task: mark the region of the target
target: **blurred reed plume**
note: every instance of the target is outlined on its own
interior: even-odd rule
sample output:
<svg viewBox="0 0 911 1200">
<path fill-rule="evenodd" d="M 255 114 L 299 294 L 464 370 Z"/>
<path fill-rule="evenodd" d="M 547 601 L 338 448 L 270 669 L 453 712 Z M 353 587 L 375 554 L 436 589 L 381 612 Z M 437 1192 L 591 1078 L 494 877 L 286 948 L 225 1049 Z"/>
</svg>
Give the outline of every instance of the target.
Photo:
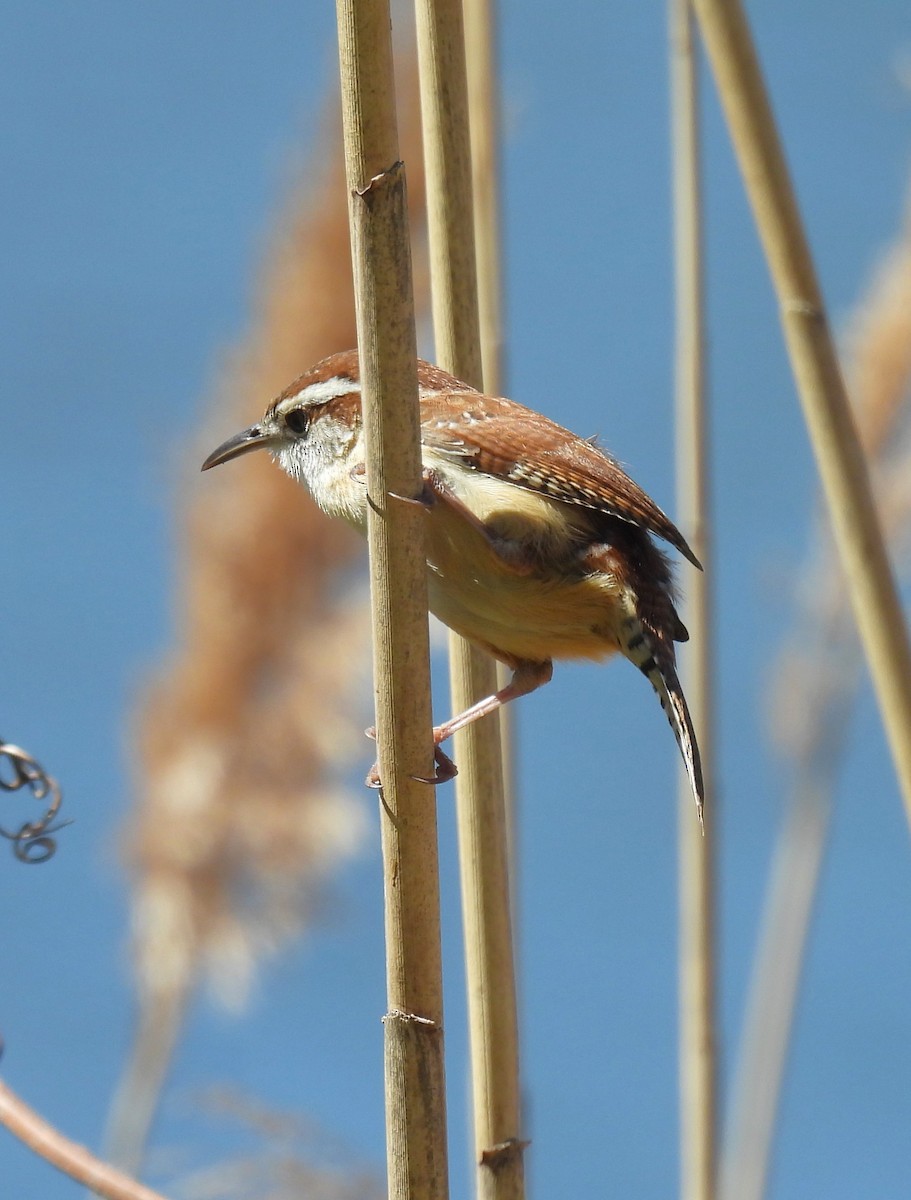
<svg viewBox="0 0 911 1200">
<path fill-rule="evenodd" d="M 260 416 L 269 401 L 312 362 L 356 343 L 344 167 L 339 121 L 327 120 L 304 176 L 277 228 L 258 287 L 251 330 L 240 346 L 225 355 L 220 382 L 184 467 L 180 511 L 183 539 L 177 611 L 177 646 L 143 696 L 134 725 L 137 802 L 128 831 L 138 1023 L 133 1055 L 112 1110 L 108 1148 L 114 1161 L 136 1172 L 189 991 L 204 977 L 223 1002 L 237 1008 L 243 1000 L 258 962 L 306 924 L 327 874 L 358 845 L 364 830 L 364 810 L 343 788 L 342 771 L 369 754 L 362 732 L 368 716 L 370 650 L 365 577 L 353 571 L 364 552 L 358 536 L 324 517 L 297 487 L 263 457 L 246 461 L 243 474 L 213 472 L 200 481 L 199 464 L 211 445 Z M 423 196 L 415 72 L 411 69 L 401 98 L 403 155 L 408 165 L 413 229 L 423 228 Z"/>
<path fill-rule="evenodd" d="M 279 231 L 259 289 L 258 320 L 246 344 L 228 354 L 218 390 L 186 468 L 182 594 L 178 600 L 179 646 L 143 698 L 136 724 L 139 803 L 132 824 L 129 853 L 134 885 L 134 953 L 141 990 L 160 990 L 164 979 L 186 984 L 204 970 L 225 1002 L 241 1000 L 259 951 L 284 937 L 302 919 L 301 902 L 326 869 L 352 848 L 358 821 L 353 803 L 330 780 L 357 745 L 356 711 L 349 712 L 366 643 L 362 607 L 345 599 L 344 576 L 359 546 L 349 531 L 329 524 L 307 498 L 265 459 L 247 462 L 243 480 L 215 471 L 199 482 L 197 457 L 226 433 L 252 422 L 271 398 L 307 364 L 354 338 L 344 187 L 335 157 L 319 188 L 308 186 Z"/>
<path fill-rule="evenodd" d="M 862 657 L 843 579 L 827 525 L 820 520 L 795 585 L 795 618 L 772 673 L 768 698 L 772 741 L 790 768 L 788 811 L 779 840 L 766 901 L 761 940 L 755 961 L 740 1063 L 733 1096 L 731 1128 L 724 1155 L 722 1196 L 727 1200 L 757 1200 L 764 1195 L 780 1093 L 807 940 L 830 823 L 833 799 L 855 695 L 862 677 Z M 846 372 L 860 438 L 869 462 L 880 515 L 896 573 L 906 585 L 911 573 L 911 249 L 911 196 L 902 232 L 882 258 L 843 338 Z"/>
<path fill-rule="evenodd" d="M 383 1182 L 369 1167 L 360 1164 L 353 1148 L 305 1116 L 273 1110 L 234 1086 L 215 1085 L 193 1099 L 196 1115 L 231 1132 L 232 1156 L 224 1161 L 171 1174 L 168 1191 L 177 1200 L 296 1200 L 382 1200 L 386 1193 Z"/>
</svg>

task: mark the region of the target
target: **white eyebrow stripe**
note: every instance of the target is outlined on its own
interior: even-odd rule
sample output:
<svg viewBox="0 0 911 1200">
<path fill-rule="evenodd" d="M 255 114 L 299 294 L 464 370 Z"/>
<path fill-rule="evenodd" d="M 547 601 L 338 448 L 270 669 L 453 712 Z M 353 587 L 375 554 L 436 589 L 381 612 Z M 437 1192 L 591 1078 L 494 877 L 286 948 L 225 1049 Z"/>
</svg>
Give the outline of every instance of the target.
<svg viewBox="0 0 911 1200">
<path fill-rule="evenodd" d="M 296 407 L 321 404 L 352 393 L 360 393 L 360 382 L 338 377 L 307 384 L 301 391 L 283 399 L 277 407 L 276 412 L 282 416 Z"/>
</svg>

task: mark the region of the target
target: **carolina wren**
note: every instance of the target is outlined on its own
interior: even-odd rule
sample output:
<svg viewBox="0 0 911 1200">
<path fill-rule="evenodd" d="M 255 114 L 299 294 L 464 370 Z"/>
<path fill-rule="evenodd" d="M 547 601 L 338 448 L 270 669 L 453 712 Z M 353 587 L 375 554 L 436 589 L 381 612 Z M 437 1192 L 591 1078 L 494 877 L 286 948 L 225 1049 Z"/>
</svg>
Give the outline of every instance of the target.
<svg viewBox="0 0 911 1200">
<path fill-rule="evenodd" d="M 703 784 L 698 744 L 675 667 L 674 643 L 689 637 L 675 609 L 670 563 L 651 538 L 652 533 L 671 544 L 698 569 L 701 565 L 674 524 L 603 450 L 513 400 L 485 395 L 423 360 L 418 365 L 430 610 L 450 627 L 512 668 L 513 677 L 505 687 L 433 730 L 436 747 L 458 729 L 551 680 L 553 658 L 603 658 L 619 650 L 647 677 L 659 697 L 681 750 L 701 821 Z M 325 358 L 294 382 L 270 405 L 262 420 L 223 443 L 204 461 L 203 470 L 264 447 L 290 476 L 304 485 L 327 515 L 341 517 L 365 533 L 368 510 L 358 357 L 354 350 Z"/>
</svg>

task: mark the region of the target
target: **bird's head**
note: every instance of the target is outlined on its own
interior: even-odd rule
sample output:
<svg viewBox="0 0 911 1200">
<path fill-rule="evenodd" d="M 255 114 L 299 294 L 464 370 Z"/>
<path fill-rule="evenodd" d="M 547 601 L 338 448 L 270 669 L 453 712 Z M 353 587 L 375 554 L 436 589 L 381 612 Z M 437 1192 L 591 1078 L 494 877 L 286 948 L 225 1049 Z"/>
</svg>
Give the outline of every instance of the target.
<svg viewBox="0 0 911 1200">
<path fill-rule="evenodd" d="M 361 398 L 357 356 L 355 352 L 347 352 L 322 360 L 282 392 L 268 408 L 262 419 L 223 442 L 203 461 L 202 470 L 206 470 L 258 449 L 266 449 L 288 474 L 309 488 L 318 501 L 321 476 L 350 457 L 361 434 Z"/>
</svg>

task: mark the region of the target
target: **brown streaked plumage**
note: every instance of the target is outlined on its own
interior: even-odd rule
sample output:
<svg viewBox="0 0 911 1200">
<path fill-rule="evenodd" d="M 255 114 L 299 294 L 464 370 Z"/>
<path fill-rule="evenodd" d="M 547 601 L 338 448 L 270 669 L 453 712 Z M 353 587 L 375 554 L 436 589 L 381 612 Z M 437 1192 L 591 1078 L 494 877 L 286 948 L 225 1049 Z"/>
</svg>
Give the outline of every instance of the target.
<svg viewBox="0 0 911 1200">
<path fill-rule="evenodd" d="M 650 535 L 666 541 L 698 568 L 699 562 L 674 524 L 608 454 L 538 413 L 508 399 L 487 396 L 427 362 L 419 363 L 430 609 L 448 625 L 510 666 L 515 674 L 508 686 L 435 729 L 437 746 L 459 728 L 549 680 L 554 658 L 601 658 L 620 651 L 647 676 L 662 703 L 680 747 L 701 818 L 704 790 L 697 742 L 676 670 L 674 644 L 688 636 L 675 610 L 670 564 Z M 223 444 L 204 463 L 203 470 L 256 448 L 267 447 L 286 472 L 308 488 L 319 506 L 365 531 L 367 510 L 359 374 L 356 350 L 325 358 L 288 387 L 270 406 L 262 421 Z"/>
</svg>

